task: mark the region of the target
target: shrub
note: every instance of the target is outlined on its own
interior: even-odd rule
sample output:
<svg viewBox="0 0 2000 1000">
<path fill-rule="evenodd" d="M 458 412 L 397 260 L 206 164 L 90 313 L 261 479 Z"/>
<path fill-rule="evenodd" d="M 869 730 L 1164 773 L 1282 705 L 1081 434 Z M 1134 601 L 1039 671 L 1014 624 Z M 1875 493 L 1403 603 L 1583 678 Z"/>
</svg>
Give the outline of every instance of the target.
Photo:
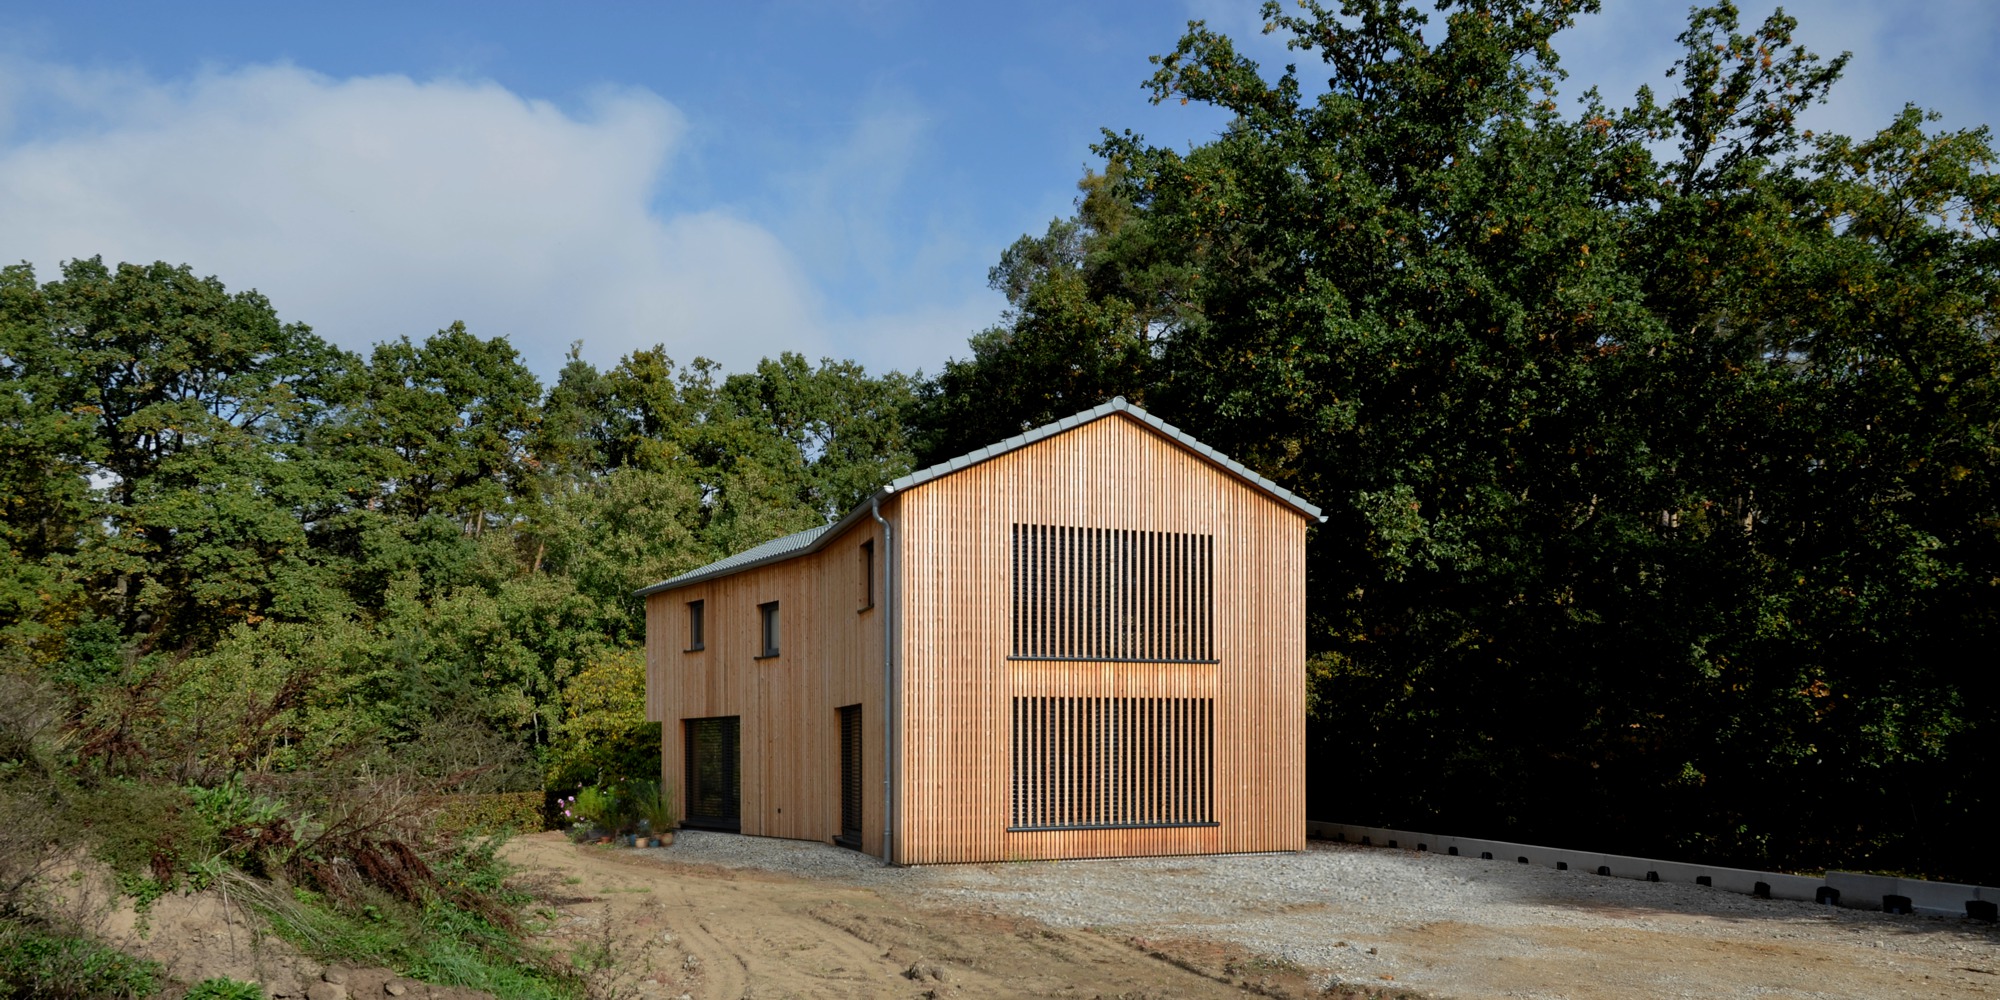
<svg viewBox="0 0 2000 1000">
<path fill-rule="evenodd" d="M 456 837 L 469 833 L 532 832 L 544 829 L 544 794 L 539 791 L 450 796 L 447 800 L 435 828 L 439 834 Z"/>
<path fill-rule="evenodd" d="M 157 991 L 161 970 L 157 963 L 135 958 L 88 939 L 37 929 L 18 924 L 0 922 L 0 1000 L 125 1000 L 150 996 Z"/>
<path fill-rule="evenodd" d="M 569 808 L 573 816 L 587 824 L 609 828 L 613 822 L 616 805 L 614 796 L 603 788 L 594 785 L 580 789 Z"/>
<path fill-rule="evenodd" d="M 544 784 L 551 789 L 568 789 L 590 784 L 615 783 L 628 778 L 659 775 L 661 764 L 661 729 L 658 723 L 645 721 L 643 708 L 645 687 L 644 658 L 641 649 L 607 650 L 587 661 L 563 691 L 564 717 L 548 750 Z"/>
</svg>

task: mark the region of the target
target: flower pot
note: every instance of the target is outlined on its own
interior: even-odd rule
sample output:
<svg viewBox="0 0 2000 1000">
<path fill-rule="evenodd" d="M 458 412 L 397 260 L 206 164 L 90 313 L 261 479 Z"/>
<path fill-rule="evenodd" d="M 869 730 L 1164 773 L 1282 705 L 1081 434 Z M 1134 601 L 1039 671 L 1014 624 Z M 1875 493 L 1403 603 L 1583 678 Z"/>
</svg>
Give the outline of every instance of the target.
<svg viewBox="0 0 2000 1000">
<path fill-rule="evenodd" d="M 659 847 L 664 847 L 671 846 L 674 841 L 675 833 L 671 830 L 667 830 L 656 835 L 653 839 L 654 846 Z"/>
</svg>

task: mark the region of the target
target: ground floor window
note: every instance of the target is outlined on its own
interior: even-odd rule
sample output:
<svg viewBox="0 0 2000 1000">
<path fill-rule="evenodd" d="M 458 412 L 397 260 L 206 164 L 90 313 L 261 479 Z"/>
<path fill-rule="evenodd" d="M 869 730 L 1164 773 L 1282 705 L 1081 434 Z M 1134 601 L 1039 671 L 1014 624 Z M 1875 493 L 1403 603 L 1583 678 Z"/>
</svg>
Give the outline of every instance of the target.
<svg viewBox="0 0 2000 1000">
<path fill-rule="evenodd" d="M 836 839 L 842 846 L 859 847 L 862 839 L 863 800 L 862 708 L 859 704 L 838 708 L 840 739 L 840 832 Z"/>
<path fill-rule="evenodd" d="M 740 716 L 683 720 L 685 769 L 683 825 L 691 827 L 740 831 Z"/>
<path fill-rule="evenodd" d="M 1012 703 L 1011 830 L 1054 830 L 1214 825 L 1214 704 L 1210 698 L 1015 697 Z"/>
</svg>

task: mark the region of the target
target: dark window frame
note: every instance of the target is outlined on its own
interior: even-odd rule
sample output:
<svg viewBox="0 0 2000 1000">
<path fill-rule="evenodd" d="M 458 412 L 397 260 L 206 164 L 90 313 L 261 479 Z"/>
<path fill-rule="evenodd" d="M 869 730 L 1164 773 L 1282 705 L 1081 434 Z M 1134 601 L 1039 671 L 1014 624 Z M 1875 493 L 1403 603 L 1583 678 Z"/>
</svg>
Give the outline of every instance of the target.
<svg viewBox="0 0 2000 1000">
<path fill-rule="evenodd" d="M 865 799 L 863 705 L 855 704 L 836 708 L 840 741 L 839 833 L 833 840 L 837 845 L 859 849 L 864 835 Z"/>
<path fill-rule="evenodd" d="M 759 619 L 759 638 L 761 652 L 754 658 L 759 660 L 778 657 L 781 653 L 782 639 L 782 621 L 780 617 L 780 601 L 770 601 L 758 605 Z"/>
<path fill-rule="evenodd" d="M 871 539 L 860 543 L 862 598 L 858 613 L 863 613 L 873 609 L 876 605 L 875 596 L 876 579 L 875 564 L 875 541 Z"/>
<path fill-rule="evenodd" d="M 683 718 L 683 826 L 728 831 L 741 831 L 741 716 Z"/>
<path fill-rule="evenodd" d="M 684 652 L 693 652 L 705 650 L 705 600 L 699 599 L 686 602 L 688 613 L 688 644 Z"/>
</svg>

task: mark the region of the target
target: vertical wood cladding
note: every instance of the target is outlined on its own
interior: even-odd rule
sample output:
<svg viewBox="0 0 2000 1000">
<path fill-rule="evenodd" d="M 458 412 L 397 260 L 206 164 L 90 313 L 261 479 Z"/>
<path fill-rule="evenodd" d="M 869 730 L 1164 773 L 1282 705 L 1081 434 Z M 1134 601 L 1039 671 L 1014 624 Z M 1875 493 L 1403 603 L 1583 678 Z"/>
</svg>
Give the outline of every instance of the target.
<svg viewBox="0 0 2000 1000">
<path fill-rule="evenodd" d="M 1298 512 L 1131 418 L 1113 414 L 899 493 L 895 507 L 902 613 L 903 796 L 896 855 L 906 863 L 1296 850 L 1304 847 L 1304 519 Z M 1017 823 L 1017 699 L 1044 706 L 1130 701 L 1204 705 L 1212 736 L 1207 811 L 1212 824 L 1098 823 L 1085 808 L 1059 823 Z M 1085 795 L 1057 782 L 1050 794 Z"/>
<path fill-rule="evenodd" d="M 841 706 L 861 706 L 862 851 L 880 854 L 883 819 L 882 616 L 886 609 L 859 607 L 856 564 L 863 541 L 881 542 L 877 526 L 869 520 L 849 529 L 817 553 L 647 596 L 647 718 L 662 723 L 662 780 L 687 808 L 684 720 L 731 716 L 740 717 L 740 830 L 745 834 L 830 841 L 842 832 Z M 782 608 L 780 655 L 763 659 L 759 606 L 776 602 Z M 703 602 L 704 648 L 687 651 L 688 603 Z"/>
<path fill-rule="evenodd" d="M 1011 658 L 1175 662 L 1214 661 L 1214 535 L 1037 524 L 1013 524 L 1010 538 Z"/>
<path fill-rule="evenodd" d="M 843 833 L 842 707 L 860 705 L 863 851 L 883 850 L 885 738 L 881 615 L 895 614 L 899 668 L 897 762 L 901 775 L 892 861 L 919 863 L 1297 850 L 1304 847 L 1304 518 L 1297 511 L 1124 414 L 1114 413 L 884 498 L 880 512 L 894 524 L 893 554 L 866 518 L 814 553 L 648 596 L 648 710 L 663 726 L 663 778 L 684 796 L 684 719 L 740 715 L 743 833 L 827 841 Z M 1028 769 L 1029 787 L 1016 785 L 1022 711 L 1107 719 Z M 1131 768 L 1105 792 L 1033 776 L 1044 763 L 1090 777 L 1092 749 L 1122 731 L 1122 739 L 1156 739 L 1172 748 L 1102 765 Z M 784 609 L 782 655 L 760 661 L 757 607 L 775 601 Z M 896 578 L 866 611 L 863 541 Z M 1025 792 L 1060 806 L 1059 822 L 1022 824 L 1017 797 Z M 688 601 L 704 602 L 705 649 L 684 653 Z M 1108 721 L 1145 704 L 1165 713 L 1167 729 Z M 1166 776 L 1165 792 L 1144 791 L 1143 765 Z"/>
</svg>

